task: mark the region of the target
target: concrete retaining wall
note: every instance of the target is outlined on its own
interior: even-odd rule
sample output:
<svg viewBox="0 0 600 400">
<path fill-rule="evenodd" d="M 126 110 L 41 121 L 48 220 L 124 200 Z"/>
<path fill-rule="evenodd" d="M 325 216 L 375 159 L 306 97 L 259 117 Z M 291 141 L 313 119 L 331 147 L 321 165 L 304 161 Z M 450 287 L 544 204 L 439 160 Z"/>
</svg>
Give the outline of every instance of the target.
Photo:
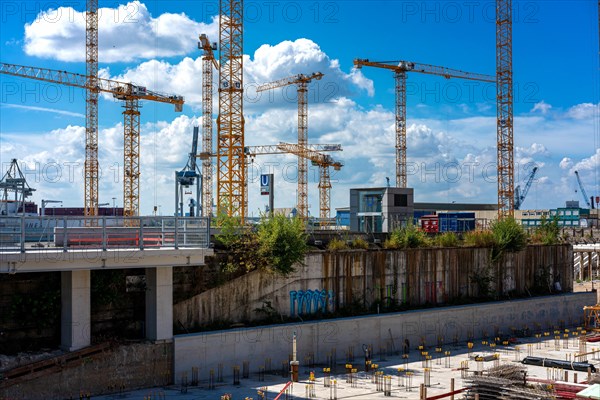
<svg viewBox="0 0 600 400">
<path fill-rule="evenodd" d="M 539 323 L 544 330 L 558 325 L 573 326 L 583 321 L 583 305 L 596 304 L 596 293 L 589 292 L 550 296 L 504 302 L 494 302 L 475 305 L 448 307 L 348 319 L 338 319 L 326 321 L 261 327 L 176 336 L 174 340 L 174 381 L 178 382 L 183 372 L 190 374 L 192 367 L 200 367 L 201 379 L 207 379 L 211 368 L 217 373 L 218 363 L 223 364 L 223 376 L 231 376 L 233 366 L 242 366 L 243 361 L 250 361 L 250 373 L 257 373 L 260 366 L 265 366 L 265 358 L 270 358 L 274 369 L 279 369 L 282 362 L 286 362 L 292 350 L 291 342 L 293 333 L 297 332 L 298 344 L 298 360 L 302 363 L 306 354 L 313 353 L 317 363 L 325 363 L 328 355 L 335 349 L 338 363 L 345 363 L 345 353 L 351 347 L 356 356 L 362 355 L 361 344 L 371 345 L 373 349 L 386 348 L 392 344 L 398 350 L 405 339 L 409 339 L 413 350 L 424 336 L 428 347 L 437 343 L 438 336 L 443 336 L 446 343 L 451 343 L 456 335 L 458 341 L 466 341 L 471 334 L 476 339 L 488 335 L 494 335 L 496 330 L 509 334 L 512 328 L 521 329 L 526 326 L 533 330 Z"/>
<path fill-rule="evenodd" d="M 555 278 L 559 278 L 563 292 L 571 292 L 573 283 L 573 254 L 571 245 L 529 246 L 520 253 L 506 253 L 499 262 L 491 264 L 491 248 L 433 248 L 398 250 L 359 250 L 332 252 L 319 251 L 307 254 L 304 265 L 298 265 L 296 272 L 287 277 L 260 271 L 255 271 L 230 281 L 174 305 L 174 319 L 176 326 L 183 325 L 189 329 L 217 322 L 236 323 L 264 318 L 265 314 L 256 311 L 269 303 L 275 313 L 288 316 L 311 314 L 324 309 L 329 312 L 351 305 L 366 308 L 373 308 L 378 302 L 383 306 L 390 303 L 417 306 L 429 304 L 443 305 L 462 299 L 481 296 L 477 278 L 491 277 L 489 291 L 500 296 L 529 296 L 537 290 L 546 294 Z M 539 285 L 543 280 L 548 280 L 547 284 Z"/>
</svg>

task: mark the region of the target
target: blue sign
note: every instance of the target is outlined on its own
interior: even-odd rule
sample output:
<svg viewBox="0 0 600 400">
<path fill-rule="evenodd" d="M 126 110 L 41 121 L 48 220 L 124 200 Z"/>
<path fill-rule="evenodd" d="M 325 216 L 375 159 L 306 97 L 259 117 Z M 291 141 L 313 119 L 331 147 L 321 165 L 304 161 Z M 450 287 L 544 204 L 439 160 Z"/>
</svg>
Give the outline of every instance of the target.
<svg viewBox="0 0 600 400">
<path fill-rule="evenodd" d="M 268 195 L 271 193 L 273 181 L 272 183 L 272 174 L 264 174 L 260 176 L 261 190 L 261 195 Z"/>
</svg>

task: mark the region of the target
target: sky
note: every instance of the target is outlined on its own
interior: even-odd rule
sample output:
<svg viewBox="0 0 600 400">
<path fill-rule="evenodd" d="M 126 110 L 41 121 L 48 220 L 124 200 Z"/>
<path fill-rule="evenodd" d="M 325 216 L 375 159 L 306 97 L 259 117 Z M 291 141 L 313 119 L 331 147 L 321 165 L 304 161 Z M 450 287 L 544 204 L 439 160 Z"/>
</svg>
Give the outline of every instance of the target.
<svg viewBox="0 0 600 400">
<path fill-rule="evenodd" d="M 394 82 L 392 72 L 368 67 L 353 69 L 354 58 L 382 61 L 406 60 L 490 75 L 495 73 L 495 10 L 493 1 L 378 1 L 356 0 L 332 1 L 264 1 L 244 1 L 245 145 L 263 145 L 297 141 L 297 102 L 294 87 L 256 94 L 257 85 L 301 73 L 323 72 L 323 79 L 309 85 L 309 143 L 341 143 L 343 151 L 331 155 L 345 164 L 341 171 L 332 173 L 332 209 L 349 206 L 349 188 L 386 186 L 386 177 L 395 182 Z M 563 207 L 566 200 L 584 200 L 573 172 L 578 170 L 588 195 L 600 195 L 600 88 L 597 2 L 590 0 L 513 1 L 513 33 L 515 184 L 524 185 L 534 165 L 540 168 L 522 209 Z M 141 111 L 141 167 L 140 213 L 148 216 L 156 206 L 162 215 L 172 215 L 175 207 L 174 174 L 185 166 L 191 147 L 193 126 L 202 124 L 202 53 L 197 47 L 199 33 L 206 33 L 212 41 L 218 41 L 218 1 L 106 1 L 100 0 L 99 58 L 100 76 L 135 83 L 157 91 L 185 96 L 186 103 L 181 114 L 167 104 L 144 102 Z M 408 186 L 414 188 L 416 202 L 497 203 L 495 88 L 493 84 L 409 73 L 407 87 L 407 156 Z M 0 163 L 3 174 L 16 157 L 35 192 L 33 200 L 52 199 L 73 207 L 83 205 L 83 174 L 85 127 L 85 91 L 0 74 Z M 85 73 L 85 1 L 4 1 L 0 2 L 0 62 Z M 101 171 L 99 202 L 122 206 L 123 124 L 122 103 L 104 94 L 99 103 L 99 156 Z M 250 166 L 248 214 L 258 216 L 269 200 L 260 194 L 259 174 L 275 174 L 275 207 L 294 207 L 296 199 L 296 159 L 290 155 L 257 157 Z M 311 215 L 319 216 L 318 169 L 309 169 L 309 206 Z M 214 96 L 216 118 L 218 99 Z"/>
</svg>

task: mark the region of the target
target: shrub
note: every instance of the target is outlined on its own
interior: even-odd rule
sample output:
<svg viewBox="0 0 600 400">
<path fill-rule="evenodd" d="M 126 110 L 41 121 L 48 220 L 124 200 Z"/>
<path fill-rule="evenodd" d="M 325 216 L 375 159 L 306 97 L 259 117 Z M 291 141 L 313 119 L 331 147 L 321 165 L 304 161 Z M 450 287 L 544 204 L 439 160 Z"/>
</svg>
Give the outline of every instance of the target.
<svg viewBox="0 0 600 400">
<path fill-rule="evenodd" d="M 471 231 L 464 234 L 464 245 L 470 247 L 492 247 L 495 243 L 493 235 L 491 231 L 487 230 L 479 230 L 475 231 Z"/>
<path fill-rule="evenodd" d="M 348 249 L 348 246 L 344 240 L 333 238 L 328 244 L 327 248 L 331 251 L 335 251 Z"/>
<path fill-rule="evenodd" d="M 506 218 L 499 220 L 493 222 L 491 228 L 496 248 L 501 252 L 505 251 L 512 252 L 517 252 L 521 250 L 526 246 L 527 240 L 527 236 L 522 226 L 512 217 L 506 217 Z"/>
<path fill-rule="evenodd" d="M 437 236 L 435 239 L 435 244 L 440 247 L 456 247 L 459 245 L 459 241 L 457 235 L 453 232 L 447 232 Z"/>
<path fill-rule="evenodd" d="M 546 245 L 552 245 L 558 243 L 560 238 L 560 229 L 558 225 L 558 216 L 554 216 L 551 220 L 549 220 L 542 216 L 541 225 L 536 228 L 534 235 L 536 242 Z"/>
<path fill-rule="evenodd" d="M 360 238 L 355 238 L 352 242 L 352 248 L 357 249 L 368 249 L 369 247 L 369 243 L 365 240 L 364 239 L 359 237 Z"/>
<path fill-rule="evenodd" d="M 425 232 L 416 227 L 415 225 L 409 224 L 407 226 L 394 230 L 384 244 L 385 248 L 393 249 L 406 248 L 415 248 L 427 246 L 430 242 Z"/>
<path fill-rule="evenodd" d="M 294 218 L 290 219 L 280 214 L 268 219 L 263 217 L 258 227 L 257 235 L 259 248 L 258 253 L 261 259 L 266 261 L 266 267 L 281 274 L 286 275 L 294 271 L 294 265 L 299 262 L 303 261 L 305 255 L 308 248 L 304 222 L 299 218 Z"/>
</svg>

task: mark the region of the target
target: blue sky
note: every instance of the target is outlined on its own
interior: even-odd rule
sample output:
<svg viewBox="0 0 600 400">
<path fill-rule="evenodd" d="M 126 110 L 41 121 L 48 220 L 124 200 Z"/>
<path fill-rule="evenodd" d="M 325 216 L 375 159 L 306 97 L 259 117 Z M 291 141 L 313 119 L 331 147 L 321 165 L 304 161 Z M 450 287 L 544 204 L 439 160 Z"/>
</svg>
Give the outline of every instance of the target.
<svg viewBox="0 0 600 400">
<path fill-rule="evenodd" d="M 352 59 L 360 57 L 378 61 L 402 59 L 486 74 L 495 73 L 495 28 L 494 1 L 245 1 L 245 81 L 247 85 L 246 120 L 246 144 L 254 145 L 296 140 L 296 105 L 292 91 L 278 92 L 254 102 L 252 86 L 298 73 L 324 72 L 326 78 L 311 87 L 309 118 L 309 142 L 341 143 L 345 151 L 335 156 L 345 162 L 345 168 L 333 176 L 332 208 L 347 206 L 350 187 L 384 186 L 386 176 L 394 178 L 393 81 L 391 72 L 368 68 L 353 72 Z M 563 205 L 565 200 L 582 200 L 575 183 L 574 170 L 579 170 L 588 194 L 600 194 L 600 153 L 598 35 L 597 2 L 587 1 L 514 1 L 515 159 L 517 163 L 517 181 L 522 184 L 533 163 L 540 168 L 524 208 L 549 208 Z M 174 211 L 173 173 L 184 166 L 190 147 L 192 126 L 201 122 L 201 65 L 196 45 L 198 34 L 206 33 L 216 41 L 218 2 L 187 1 L 99 2 L 104 13 L 100 29 L 100 66 L 102 76 L 139 83 L 160 91 L 185 95 L 187 103 L 182 114 L 175 114 L 168 105 L 145 103 L 142 112 L 141 213 L 148 213 L 158 204 L 165 215 Z M 408 138 L 409 186 L 414 186 L 417 201 L 495 202 L 495 89 L 491 85 L 410 74 L 408 84 Z M 37 188 L 35 200 L 53 198 L 65 200 L 65 205 L 81 206 L 85 102 L 83 91 L 0 75 L 0 161 L 4 170 L 12 157 L 24 162 L 31 185 Z M 48 2 L 4 1 L 0 4 L 0 61 L 85 73 L 83 1 Z M 112 99 L 104 97 L 100 104 L 100 162 L 104 172 L 100 189 L 100 202 L 123 201 L 119 168 L 122 163 L 122 108 Z M 256 159 L 253 172 L 274 172 L 279 183 L 275 207 L 291 207 L 295 202 L 294 157 L 288 156 Z M 256 215 L 268 199 L 259 195 L 259 183 L 253 180 L 249 186 L 250 212 Z M 309 197 L 311 213 L 318 215 L 317 170 L 310 176 Z"/>
</svg>

